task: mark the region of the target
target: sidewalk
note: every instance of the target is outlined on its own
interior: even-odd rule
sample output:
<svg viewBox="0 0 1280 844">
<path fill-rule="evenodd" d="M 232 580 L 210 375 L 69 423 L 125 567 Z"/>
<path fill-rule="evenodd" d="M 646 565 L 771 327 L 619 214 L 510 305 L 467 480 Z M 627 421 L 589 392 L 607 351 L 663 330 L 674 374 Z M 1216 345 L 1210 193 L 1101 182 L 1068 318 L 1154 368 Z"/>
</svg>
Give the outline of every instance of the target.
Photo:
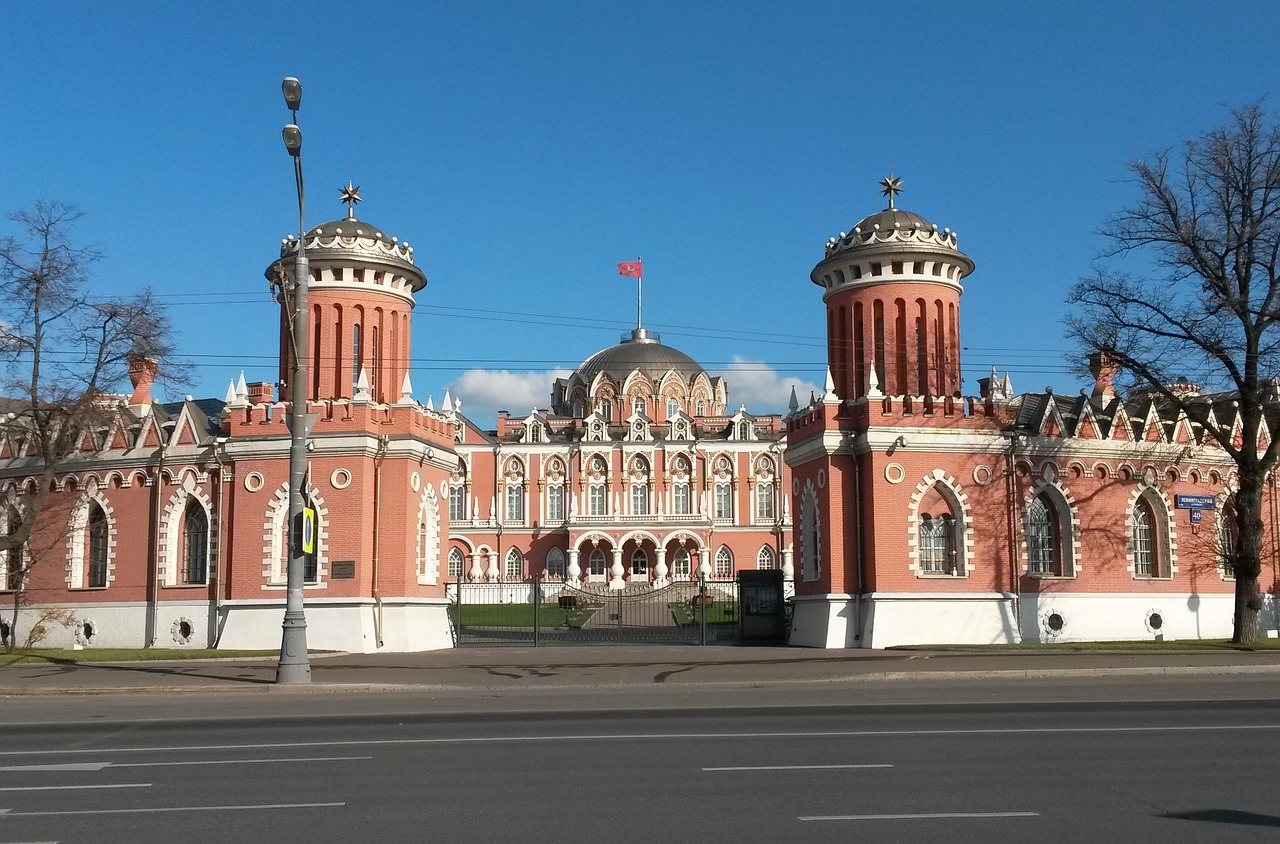
<svg viewBox="0 0 1280 844">
<path fill-rule="evenodd" d="M 1280 651 L 1134 651 L 1124 652 L 909 650 L 820 650 L 797 648 L 653 646 L 481 647 L 406 654 L 313 654 L 311 690 L 332 692 L 355 689 L 481 690 L 558 689 L 646 686 L 797 684 L 941 679 L 1224 674 L 1280 674 Z M 82 663 L 42 661 L 0 667 L 0 695 L 89 694 L 132 692 L 270 691 L 274 689 L 275 659 L 271 658 L 127 663 Z"/>
</svg>

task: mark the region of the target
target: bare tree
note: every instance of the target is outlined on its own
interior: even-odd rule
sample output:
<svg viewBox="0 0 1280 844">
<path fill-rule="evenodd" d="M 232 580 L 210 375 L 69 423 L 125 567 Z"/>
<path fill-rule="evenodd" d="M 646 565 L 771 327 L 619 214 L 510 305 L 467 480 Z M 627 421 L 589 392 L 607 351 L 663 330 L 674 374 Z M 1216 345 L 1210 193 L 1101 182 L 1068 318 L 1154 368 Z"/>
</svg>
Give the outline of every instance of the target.
<svg viewBox="0 0 1280 844">
<path fill-rule="evenodd" d="M 59 203 L 38 202 L 32 209 L 10 213 L 7 218 L 18 226 L 19 236 L 0 238 L 0 392 L 0 431 L 18 451 L 14 469 L 33 481 L 19 497 L 20 508 L 6 505 L 8 530 L 0 534 L 0 554 L 7 555 L 9 584 L 15 597 L 5 645 L 14 648 L 18 611 L 31 582 L 29 576 L 43 554 L 32 545 L 32 531 L 53 490 L 55 479 L 80 452 L 84 437 L 108 424 L 120 410 L 120 400 L 108 392 L 126 384 L 131 358 L 165 359 L 172 354 L 171 325 L 149 290 L 127 299 L 91 296 L 89 268 L 102 257 L 95 248 L 74 246 L 67 231 L 81 215 L 75 208 Z"/>
<path fill-rule="evenodd" d="M 1237 523 L 1231 560 L 1236 578 L 1234 642 L 1250 644 L 1258 638 L 1259 584 L 1263 538 L 1263 492 L 1280 453 L 1280 404 L 1276 380 L 1280 373 L 1280 277 L 1276 274 L 1280 247 L 1280 127 L 1256 103 L 1235 109 L 1226 124 L 1185 142 L 1179 151 L 1168 150 L 1128 165 L 1141 198 L 1112 219 L 1106 233 L 1115 244 L 1106 261 L 1075 285 L 1069 300 L 1077 307 L 1068 321 L 1070 333 L 1088 350 L 1107 355 L 1126 372 L 1131 384 L 1184 411 L 1235 462 L 1237 482 L 1231 502 Z M 1131 256 L 1151 260 L 1152 271 L 1137 276 L 1115 269 L 1116 259 Z M 1187 374 L 1217 395 L 1194 395 L 1176 388 L 1176 378 Z M 1264 429 L 1272 436 L 1264 449 L 1258 443 Z M 1242 436 L 1233 434 L 1238 417 Z"/>
</svg>

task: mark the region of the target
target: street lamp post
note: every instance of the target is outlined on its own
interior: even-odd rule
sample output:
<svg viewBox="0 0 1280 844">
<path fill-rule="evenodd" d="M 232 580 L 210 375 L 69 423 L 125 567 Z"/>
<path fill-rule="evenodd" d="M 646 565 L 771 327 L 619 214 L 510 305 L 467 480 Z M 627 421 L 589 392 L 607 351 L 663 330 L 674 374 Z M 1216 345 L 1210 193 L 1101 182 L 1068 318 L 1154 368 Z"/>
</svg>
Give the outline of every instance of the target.
<svg viewBox="0 0 1280 844">
<path fill-rule="evenodd" d="M 289 383 L 291 405 L 288 416 L 291 438 L 289 462 L 289 517 L 287 533 L 288 556 L 286 605 L 276 680 L 276 684 L 308 684 L 311 679 L 306 633 L 303 592 L 307 554 L 303 544 L 308 417 L 306 403 L 307 372 L 305 346 L 308 330 L 307 301 L 308 297 L 309 269 L 305 252 L 304 201 L 305 197 L 301 159 L 301 133 L 296 121 L 301 99 L 301 86 L 298 79 L 290 77 L 283 80 L 282 89 L 294 121 L 283 128 L 283 138 L 289 154 L 293 158 L 299 210 L 299 234 L 292 281 L 285 280 L 283 300 L 291 310 L 289 323 L 291 360 Z"/>
</svg>

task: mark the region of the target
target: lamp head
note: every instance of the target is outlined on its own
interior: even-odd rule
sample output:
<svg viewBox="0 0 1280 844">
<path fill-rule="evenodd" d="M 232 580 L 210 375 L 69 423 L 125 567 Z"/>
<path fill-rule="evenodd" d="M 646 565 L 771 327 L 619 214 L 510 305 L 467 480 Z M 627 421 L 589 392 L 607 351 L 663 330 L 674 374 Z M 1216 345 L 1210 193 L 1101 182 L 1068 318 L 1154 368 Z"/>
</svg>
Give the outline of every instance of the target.
<svg viewBox="0 0 1280 844">
<path fill-rule="evenodd" d="M 296 158 L 300 155 L 302 143 L 302 135 L 299 127 L 295 124 L 288 124 L 283 129 L 282 134 L 285 145 L 290 155 Z"/>
<path fill-rule="evenodd" d="M 287 77 L 282 82 L 282 89 L 287 106 L 292 111 L 296 111 L 299 109 L 301 100 L 301 83 L 296 77 Z"/>
</svg>

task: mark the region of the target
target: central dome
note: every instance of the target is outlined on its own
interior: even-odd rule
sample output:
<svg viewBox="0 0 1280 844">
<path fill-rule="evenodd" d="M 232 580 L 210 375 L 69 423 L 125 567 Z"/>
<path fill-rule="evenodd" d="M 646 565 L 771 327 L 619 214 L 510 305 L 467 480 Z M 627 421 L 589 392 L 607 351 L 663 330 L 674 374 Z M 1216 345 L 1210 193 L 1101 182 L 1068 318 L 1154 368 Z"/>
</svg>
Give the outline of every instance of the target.
<svg viewBox="0 0 1280 844">
<path fill-rule="evenodd" d="M 669 371 L 674 369 L 688 381 L 705 371 L 697 362 L 683 352 L 660 343 L 657 338 L 651 337 L 645 329 L 639 328 L 634 330 L 617 345 L 599 351 L 583 362 L 577 369 L 574 374 L 587 384 L 591 384 L 599 373 L 604 372 L 617 383 L 622 384 L 632 372 L 639 370 L 651 380 L 659 380 Z"/>
</svg>

